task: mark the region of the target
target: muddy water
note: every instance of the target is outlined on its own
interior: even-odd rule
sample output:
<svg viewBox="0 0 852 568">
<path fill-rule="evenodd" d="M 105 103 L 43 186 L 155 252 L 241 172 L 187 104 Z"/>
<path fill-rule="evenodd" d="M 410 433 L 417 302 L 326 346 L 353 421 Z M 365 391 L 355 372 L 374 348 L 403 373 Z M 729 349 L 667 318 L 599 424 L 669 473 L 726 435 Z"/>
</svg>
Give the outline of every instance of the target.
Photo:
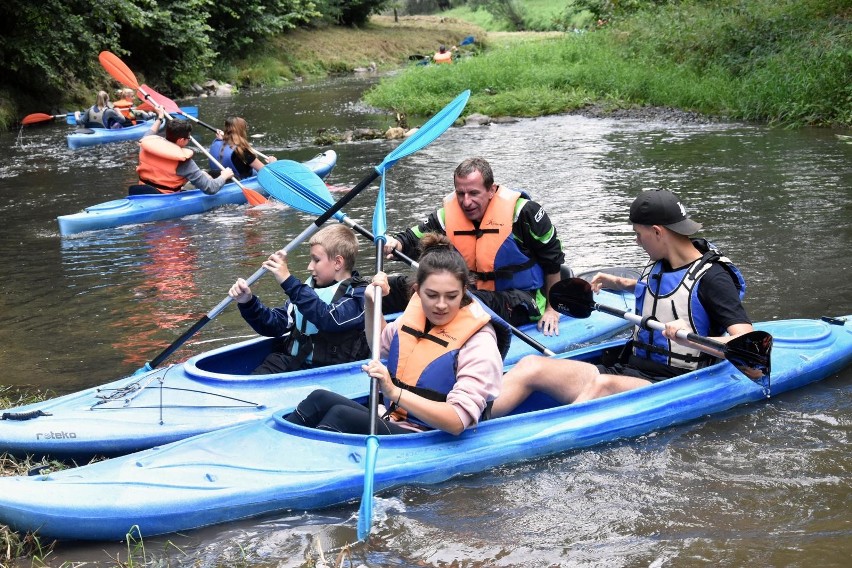
<svg viewBox="0 0 852 568">
<path fill-rule="evenodd" d="M 407 487 L 380 495 L 372 541 L 350 549 L 354 561 L 379 566 L 661 566 L 724 565 L 845 566 L 852 552 L 848 438 L 852 427 L 852 369 L 837 376 L 764 403 L 636 439 L 506 467 L 428 487 Z M 830 130 L 781 130 L 745 124 L 702 124 L 557 116 L 478 128 L 452 128 L 431 146 L 399 162 L 388 175 L 388 225 L 398 229 L 418 220 L 451 189 L 451 171 L 461 158 L 478 154 L 491 160 L 498 182 L 530 191 L 553 217 L 575 271 L 610 264 L 641 265 L 645 256 L 634 243 L 625 212 L 638 190 L 661 187 L 677 191 L 708 237 L 738 262 L 749 282 L 746 307 L 755 320 L 852 314 L 852 281 L 848 252 L 852 239 L 852 145 L 841 143 Z M 198 216 L 60 238 L 54 218 L 118 196 L 132 180 L 136 157 L 133 143 L 70 151 L 64 146 L 65 125 L 54 124 L 0 135 L 0 267 L 0 385 L 68 392 L 126 375 L 157 354 L 224 297 L 235 277 L 251 275 L 270 252 L 283 246 L 313 220 L 288 209 L 250 210 L 232 205 Z M 354 505 L 316 512 L 294 512 L 144 541 L 147 558 L 164 558 L 173 565 L 301 566 L 334 554 L 355 538 Z M 258 149 L 282 158 L 307 159 L 320 150 L 312 141 L 318 128 L 388 127 L 394 120 L 356 102 L 371 80 L 347 79 L 197 102 L 202 120 L 219 125 L 229 113 L 247 117 Z M 341 158 L 328 183 L 351 188 L 391 151 L 394 143 L 373 141 L 334 146 Z M 235 311 L 227 310 L 171 357 L 174 362 L 251 335 Z M 52 553 L 50 563 L 108 560 L 127 551 L 124 543 L 64 544 Z M 368 225 L 375 188 L 353 201 L 346 213 Z M 271 278 L 256 287 L 270 302 L 279 294 Z M 358 265 L 368 273 L 373 262 L 366 254 Z M 303 250 L 293 266 L 308 264 Z"/>
</svg>

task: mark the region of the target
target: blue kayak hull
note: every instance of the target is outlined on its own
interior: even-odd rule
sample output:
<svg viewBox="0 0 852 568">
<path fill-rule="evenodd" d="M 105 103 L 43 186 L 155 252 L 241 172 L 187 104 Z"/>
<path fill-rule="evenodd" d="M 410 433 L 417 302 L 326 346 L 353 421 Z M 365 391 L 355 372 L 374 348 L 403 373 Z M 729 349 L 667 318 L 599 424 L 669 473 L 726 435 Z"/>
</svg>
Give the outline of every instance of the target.
<svg viewBox="0 0 852 568">
<path fill-rule="evenodd" d="M 362 361 L 288 373 L 255 376 L 249 375 L 271 350 L 274 339 L 258 338 L 199 354 L 182 363 L 125 378 L 100 386 L 35 404 L 4 410 L 7 416 L 20 418 L 39 411 L 46 414 L 27 420 L 0 420 L 0 453 L 70 458 L 82 461 L 96 455 L 121 455 L 237 424 L 265 420 L 274 409 L 296 404 L 316 388 L 326 388 L 354 398 L 366 394 L 370 383 L 361 369 Z M 614 335 L 629 325 L 624 319 L 597 312 L 586 319 L 561 318 L 559 336 L 545 337 L 533 324 L 522 326 L 522 330 L 555 352 L 563 352 L 589 342 Z M 598 296 L 610 305 L 627 310 L 633 302 L 633 295 L 605 292 Z M 514 337 L 506 361 L 509 365 L 536 350 Z"/>
<path fill-rule="evenodd" d="M 236 183 L 227 183 L 215 195 L 208 195 L 197 189 L 168 194 L 134 195 L 88 207 L 79 213 L 57 217 L 61 236 L 127 225 L 163 220 L 201 213 L 228 204 L 240 205 L 247 203 L 244 193 Z M 336 164 L 337 156 L 333 150 L 329 150 L 303 163 L 321 178 L 327 177 Z M 255 176 L 241 181 L 245 187 L 266 194 Z"/>
<path fill-rule="evenodd" d="M 173 444 L 74 469 L 29 477 L 0 478 L 0 521 L 19 531 L 38 531 L 42 537 L 101 540 L 122 538 L 135 525 L 143 536 L 169 533 L 287 510 L 306 510 L 359 500 L 364 478 L 365 437 L 319 431 L 296 426 L 281 420 L 279 411 L 269 419 L 187 439 Z M 717 365 L 633 391 L 574 405 L 557 406 L 541 397 L 530 401 L 516 414 L 488 421 L 456 437 L 438 431 L 380 438 L 374 481 L 377 492 L 407 484 L 431 484 L 507 464 L 643 434 L 765 399 L 763 388 L 745 377 L 726 361 Z M 836 373 L 852 362 L 852 326 L 833 325 L 817 320 L 772 321 L 755 326 L 774 334 L 772 394 L 793 390 Z M 582 360 L 595 360 L 599 347 L 590 347 L 569 355 Z"/>
<path fill-rule="evenodd" d="M 95 145 L 141 139 L 153 124 L 154 120 L 147 120 L 134 125 L 117 129 L 93 128 L 85 128 L 67 135 L 67 143 L 69 148 L 74 149 Z M 198 114 L 198 107 L 190 106 L 192 107 L 180 107 L 184 112 L 196 118 Z M 72 115 L 69 121 L 73 121 L 74 120 Z"/>
</svg>

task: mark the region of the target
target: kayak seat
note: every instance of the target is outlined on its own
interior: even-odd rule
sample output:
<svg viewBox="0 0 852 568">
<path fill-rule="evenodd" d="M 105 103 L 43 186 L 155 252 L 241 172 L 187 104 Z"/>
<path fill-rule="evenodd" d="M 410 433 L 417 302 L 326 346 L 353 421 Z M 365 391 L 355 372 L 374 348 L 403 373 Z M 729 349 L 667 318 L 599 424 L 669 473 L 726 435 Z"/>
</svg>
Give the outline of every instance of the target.
<svg viewBox="0 0 852 568">
<path fill-rule="evenodd" d="M 157 189 L 148 185 L 142 184 L 136 184 L 128 186 L 128 195 L 140 195 L 161 194 Z"/>
<path fill-rule="evenodd" d="M 276 338 L 267 338 L 262 341 L 252 342 L 235 349 L 230 349 L 217 353 L 213 352 L 208 356 L 199 358 L 195 363 L 197 368 L 206 372 L 236 375 L 251 375 L 252 371 L 259 366 L 272 351 L 272 347 L 277 340 Z"/>
</svg>

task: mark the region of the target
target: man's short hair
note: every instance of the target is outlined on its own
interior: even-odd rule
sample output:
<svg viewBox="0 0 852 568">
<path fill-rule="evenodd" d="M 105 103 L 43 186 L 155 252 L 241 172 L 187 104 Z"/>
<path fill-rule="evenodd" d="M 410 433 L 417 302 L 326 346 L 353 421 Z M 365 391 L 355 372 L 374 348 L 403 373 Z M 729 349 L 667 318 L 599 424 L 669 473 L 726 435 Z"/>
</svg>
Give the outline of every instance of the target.
<svg viewBox="0 0 852 568">
<path fill-rule="evenodd" d="M 455 170 L 454 174 L 454 178 L 464 178 L 477 171 L 481 174 L 485 187 L 489 190 L 494 183 L 494 176 L 490 164 L 484 159 L 479 157 L 467 158 L 459 164 Z"/>
<path fill-rule="evenodd" d="M 173 119 L 175 120 L 169 120 L 166 127 L 166 139 L 171 142 L 175 143 L 178 139 L 190 137 L 192 129 L 192 124 L 188 121 Z"/>
<path fill-rule="evenodd" d="M 332 259 L 338 256 L 342 257 L 344 261 L 344 268 L 348 271 L 353 271 L 357 259 L 358 247 L 357 237 L 352 229 L 342 224 L 336 224 L 327 226 L 320 230 L 311 237 L 309 241 L 310 246 L 317 245 L 322 246 L 325 250 L 328 257 Z"/>
</svg>

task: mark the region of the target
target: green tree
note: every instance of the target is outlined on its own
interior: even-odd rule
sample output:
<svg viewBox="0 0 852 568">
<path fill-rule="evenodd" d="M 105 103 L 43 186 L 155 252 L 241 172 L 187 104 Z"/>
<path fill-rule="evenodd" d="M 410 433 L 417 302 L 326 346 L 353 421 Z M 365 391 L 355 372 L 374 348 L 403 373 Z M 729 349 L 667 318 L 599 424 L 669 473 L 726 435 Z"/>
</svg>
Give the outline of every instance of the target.
<svg viewBox="0 0 852 568">
<path fill-rule="evenodd" d="M 524 8 L 519 0 L 469 0 L 468 4 L 474 9 L 484 8 L 497 20 L 502 20 L 508 23 L 513 30 L 520 31 L 526 30 L 526 20 Z"/>
<path fill-rule="evenodd" d="M 244 0 L 221 0 L 210 4 L 209 10 L 210 16 L 208 22 L 216 32 L 213 38 L 213 47 L 215 51 L 227 57 L 247 55 L 252 48 L 262 44 L 264 40 L 323 16 L 316 8 L 316 2 L 309 0 L 268 0 L 261 2 L 248 2 Z"/>
<path fill-rule="evenodd" d="M 103 71 L 98 63 L 97 54 L 104 49 L 120 51 L 121 31 L 129 27 L 146 26 L 145 12 L 155 7 L 155 0 L 142 0 L 132 3 L 122 0 L 44 0 L 40 2 L 25 0 L 6 0 L 5 17 L 0 20 L 0 70 L 4 86 L 30 93 L 38 92 L 47 98 L 54 97 L 75 84 L 98 84 L 104 82 Z"/>
<path fill-rule="evenodd" d="M 212 40 L 214 30 L 208 23 L 211 0 L 157 0 L 153 9 L 146 14 L 146 25 L 124 29 L 121 35 L 121 53 L 117 52 L 133 71 L 140 75 L 137 79 L 146 81 L 159 90 L 175 92 L 192 83 L 205 78 L 216 57 Z"/>
<path fill-rule="evenodd" d="M 366 23 L 370 15 L 378 12 L 385 8 L 389 0 L 317 0 L 318 8 L 327 19 L 338 24 L 348 26 L 360 26 Z"/>
</svg>

